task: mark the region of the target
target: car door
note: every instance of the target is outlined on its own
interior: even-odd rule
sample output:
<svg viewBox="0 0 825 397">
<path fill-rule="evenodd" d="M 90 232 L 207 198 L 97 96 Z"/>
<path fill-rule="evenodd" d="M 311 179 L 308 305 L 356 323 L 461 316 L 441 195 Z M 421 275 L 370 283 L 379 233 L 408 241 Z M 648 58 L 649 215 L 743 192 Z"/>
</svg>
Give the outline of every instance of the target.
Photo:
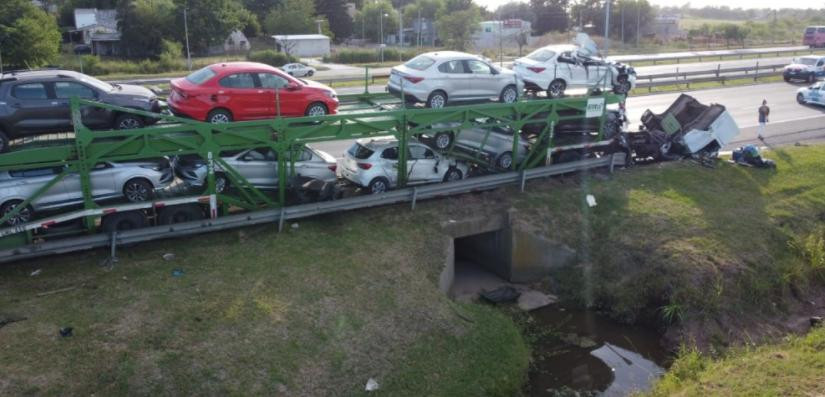
<svg viewBox="0 0 825 397">
<path fill-rule="evenodd" d="M 45 168 L 41 168 L 18 171 L 9 171 L 9 175 L 13 180 L 14 185 L 23 192 L 30 196 L 55 178 L 63 169 L 63 167 L 49 167 Z M 66 192 L 62 183 L 58 182 L 32 202 L 34 208 L 51 207 L 58 207 L 66 204 L 67 199 Z"/>
<path fill-rule="evenodd" d="M 48 82 L 25 82 L 11 86 L 11 94 L 7 101 L 14 115 L 9 118 L 11 129 L 21 134 L 32 134 L 55 131 L 61 129 L 60 119 L 62 111 L 57 107 L 57 103 L 49 91 Z"/>
<path fill-rule="evenodd" d="M 564 73 L 568 80 L 568 84 L 578 86 L 587 85 L 587 74 L 585 69 L 576 56 L 572 51 L 564 51 L 557 58 L 559 74 Z"/>
<path fill-rule="evenodd" d="M 55 99 L 59 108 L 61 125 L 71 126 L 72 122 L 71 118 L 70 99 L 73 97 L 90 100 L 97 100 L 99 96 L 98 92 L 92 88 L 82 83 L 69 81 L 58 81 L 51 83 L 54 91 Z M 85 125 L 93 128 L 110 126 L 110 113 L 104 109 L 97 107 L 81 107 L 82 120 Z"/>
<path fill-rule="evenodd" d="M 102 162 L 95 165 L 90 171 L 91 191 L 93 200 L 98 200 L 119 197 L 122 195 L 122 186 L 115 186 L 116 179 L 114 174 L 124 169 L 115 167 L 110 163 L 106 162 Z M 61 181 L 67 200 L 74 202 L 79 202 L 83 200 L 82 188 L 80 175 L 76 172 L 71 172 Z"/>
<path fill-rule="evenodd" d="M 444 62 L 437 67 L 439 73 L 437 86 L 441 87 L 447 91 L 448 100 L 457 99 L 457 100 L 466 99 L 469 95 L 469 89 L 471 84 L 472 74 L 467 68 L 463 60 L 453 60 Z M 404 83 L 404 79 L 399 79 L 399 83 Z"/>
<path fill-rule="evenodd" d="M 279 115 L 289 117 L 302 116 L 304 112 L 304 108 L 300 90 L 291 90 L 287 89 L 289 81 L 285 77 L 269 72 L 262 72 L 257 74 L 262 89 L 266 95 L 262 97 L 266 102 L 268 109 L 267 114 L 269 118 L 275 117 Z"/>
<path fill-rule="evenodd" d="M 821 77 L 825 76 L 825 58 L 820 58 L 817 62 L 815 66 L 815 74 L 817 77 Z"/>
<path fill-rule="evenodd" d="M 266 95 L 264 91 L 256 86 L 256 79 L 252 73 L 243 72 L 231 74 L 224 77 L 219 80 L 220 89 L 218 93 L 224 99 L 224 105 L 227 106 L 232 113 L 235 121 L 259 119 L 268 117 L 269 109 L 261 98 Z"/>
<path fill-rule="evenodd" d="M 383 150 L 380 157 L 381 167 L 385 175 L 389 180 L 391 185 L 394 186 L 398 183 L 398 157 L 399 152 L 398 146 L 393 146 Z M 407 156 L 407 171 L 408 181 L 414 163 L 408 151 Z"/>
<path fill-rule="evenodd" d="M 300 152 L 299 156 L 295 163 L 295 169 L 296 175 L 323 180 L 329 179 L 330 170 L 327 163 L 320 157 L 313 153 L 311 149 L 304 147 Z"/>
<path fill-rule="evenodd" d="M 498 80 L 497 76 L 489 65 L 479 60 L 466 60 L 466 66 L 472 75 L 468 82 L 468 95 L 474 98 L 485 98 L 496 97 L 500 94 Z"/>
<path fill-rule="evenodd" d="M 607 75 L 608 71 L 608 67 L 605 63 L 598 59 L 592 58 L 579 58 L 584 69 L 588 87 L 610 87 L 612 81 Z"/>
<path fill-rule="evenodd" d="M 486 147 L 487 143 L 485 140 L 487 130 L 480 128 L 474 127 L 461 130 L 459 134 L 456 137 L 456 144 L 461 147 L 475 151 L 482 151 L 482 149 Z"/>
<path fill-rule="evenodd" d="M 409 166 L 409 183 L 416 184 L 432 182 L 440 180 L 438 169 L 438 159 L 433 151 L 424 145 L 414 143 L 409 145 L 410 157 Z"/>
<path fill-rule="evenodd" d="M 235 158 L 238 160 L 228 163 L 242 176 L 255 187 L 271 188 L 276 187 L 278 183 L 278 172 L 277 159 L 275 154 L 269 147 L 263 147 L 249 150 L 241 153 Z"/>
</svg>

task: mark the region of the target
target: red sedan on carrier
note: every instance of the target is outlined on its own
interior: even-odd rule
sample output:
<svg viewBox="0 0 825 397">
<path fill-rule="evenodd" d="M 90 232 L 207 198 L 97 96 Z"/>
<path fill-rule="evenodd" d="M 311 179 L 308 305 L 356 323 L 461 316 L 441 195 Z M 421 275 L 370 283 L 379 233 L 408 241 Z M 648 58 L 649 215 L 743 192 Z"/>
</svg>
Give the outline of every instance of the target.
<svg viewBox="0 0 825 397">
<path fill-rule="evenodd" d="M 333 89 L 320 83 L 298 79 L 266 64 L 247 62 L 230 62 L 210 65 L 185 77 L 172 80 L 170 85 L 171 91 L 168 101 L 169 108 L 176 115 L 214 123 L 272 118 L 279 114 L 287 117 L 310 116 L 317 116 L 336 113 L 338 106 L 337 95 Z M 280 105 L 280 110 L 276 103 L 276 89 Z"/>
</svg>

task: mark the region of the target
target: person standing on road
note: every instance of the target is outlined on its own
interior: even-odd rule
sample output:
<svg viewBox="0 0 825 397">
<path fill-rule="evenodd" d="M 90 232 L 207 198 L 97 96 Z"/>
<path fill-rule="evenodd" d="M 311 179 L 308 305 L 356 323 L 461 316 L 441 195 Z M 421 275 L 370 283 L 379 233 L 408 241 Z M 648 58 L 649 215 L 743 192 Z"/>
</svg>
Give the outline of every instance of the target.
<svg viewBox="0 0 825 397">
<path fill-rule="evenodd" d="M 764 140 L 763 134 L 764 134 L 769 118 L 770 109 L 767 105 L 767 102 L 764 98 L 762 104 L 758 109 L 759 121 L 758 131 L 757 135 L 759 140 Z"/>
</svg>

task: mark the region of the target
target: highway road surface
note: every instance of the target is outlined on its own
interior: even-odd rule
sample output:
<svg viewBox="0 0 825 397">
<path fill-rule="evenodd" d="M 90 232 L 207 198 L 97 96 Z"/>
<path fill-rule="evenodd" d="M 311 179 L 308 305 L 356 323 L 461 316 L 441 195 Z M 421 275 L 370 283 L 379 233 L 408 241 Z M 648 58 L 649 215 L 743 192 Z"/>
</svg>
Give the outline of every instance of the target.
<svg viewBox="0 0 825 397">
<path fill-rule="evenodd" d="M 771 110 L 770 122 L 766 131 L 766 143 L 780 145 L 801 142 L 825 141 L 825 107 L 799 105 L 795 100 L 796 92 L 802 85 L 782 83 L 772 83 L 747 86 L 691 91 L 686 92 L 704 103 L 718 103 L 724 105 L 735 119 L 741 130 L 739 137 L 728 147 L 723 149 L 728 150 L 746 143 L 760 143 L 756 140 L 757 110 L 763 99 L 767 99 Z M 628 117 L 630 121 L 629 130 L 637 129 L 641 116 L 647 108 L 656 113 L 662 113 L 681 93 L 671 93 L 629 97 L 627 104 Z M 350 140 L 319 143 L 313 146 L 328 152 L 337 157 L 341 157 L 353 142 Z M 371 90 L 381 91 L 382 87 L 374 85 Z"/>
</svg>

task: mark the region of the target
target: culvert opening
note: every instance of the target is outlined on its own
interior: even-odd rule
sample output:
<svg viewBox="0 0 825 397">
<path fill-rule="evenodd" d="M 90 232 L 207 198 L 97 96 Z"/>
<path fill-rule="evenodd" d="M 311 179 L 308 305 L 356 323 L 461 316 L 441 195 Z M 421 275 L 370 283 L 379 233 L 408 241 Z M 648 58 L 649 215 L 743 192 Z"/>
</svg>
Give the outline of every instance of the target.
<svg viewBox="0 0 825 397">
<path fill-rule="evenodd" d="M 481 293 L 512 285 L 508 282 L 509 270 L 510 235 L 509 230 L 501 229 L 454 238 L 453 243 L 453 282 L 448 295 L 458 301 L 468 302 L 478 300 Z"/>
</svg>

